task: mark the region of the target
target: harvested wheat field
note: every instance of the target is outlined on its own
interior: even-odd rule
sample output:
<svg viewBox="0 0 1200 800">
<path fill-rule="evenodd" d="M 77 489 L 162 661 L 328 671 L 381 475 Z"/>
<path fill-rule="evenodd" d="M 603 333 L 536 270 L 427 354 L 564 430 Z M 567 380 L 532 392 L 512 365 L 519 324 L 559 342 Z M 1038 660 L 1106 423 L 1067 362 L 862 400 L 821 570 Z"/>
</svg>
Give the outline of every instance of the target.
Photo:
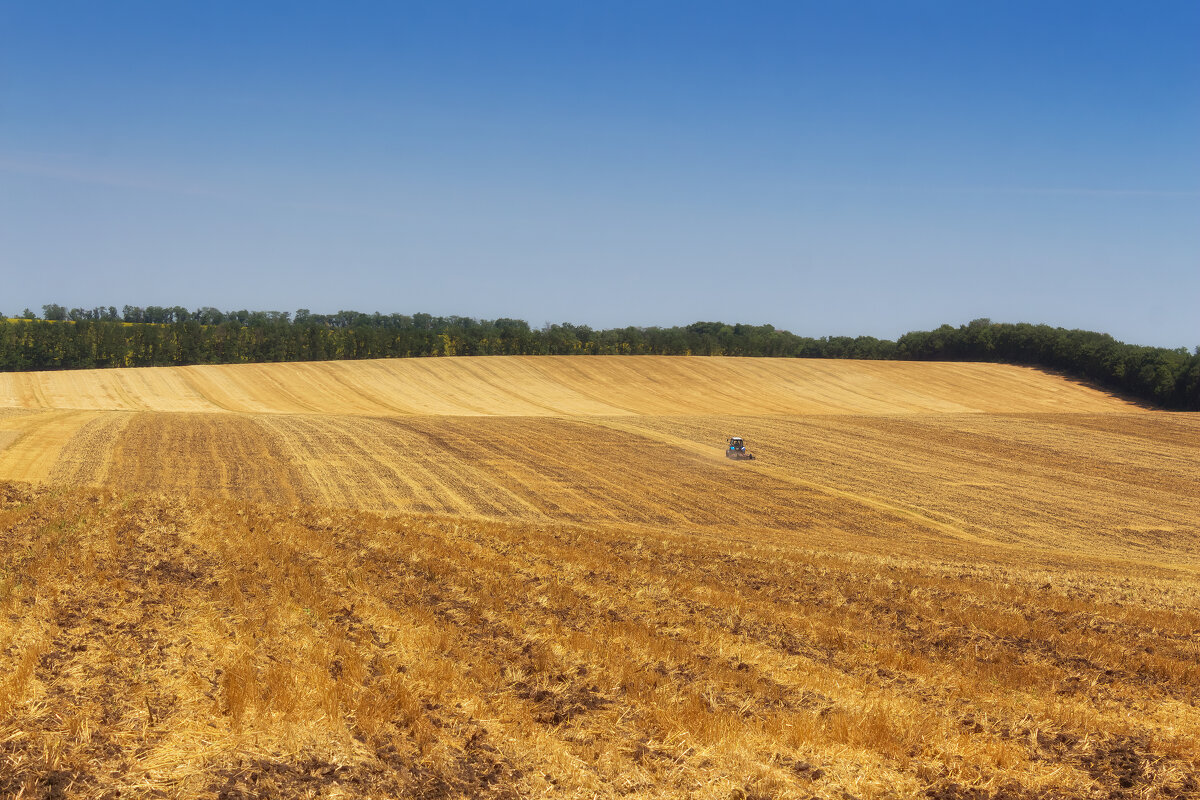
<svg viewBox="0 0 1200 800">
<path fill-rule="evenodd" d="M 1200 796 L 1200 417 L 1152 412 L 1050 374 L 1003 365 L 656 357 L 502 357 L 176 368 L 0 375 L 0 661 L 0 797 L 262 797 L 1131 798 Z M 727 462 L 721 448 L 728 435 L 744 435 L 756 461 Z"/>
</svg>

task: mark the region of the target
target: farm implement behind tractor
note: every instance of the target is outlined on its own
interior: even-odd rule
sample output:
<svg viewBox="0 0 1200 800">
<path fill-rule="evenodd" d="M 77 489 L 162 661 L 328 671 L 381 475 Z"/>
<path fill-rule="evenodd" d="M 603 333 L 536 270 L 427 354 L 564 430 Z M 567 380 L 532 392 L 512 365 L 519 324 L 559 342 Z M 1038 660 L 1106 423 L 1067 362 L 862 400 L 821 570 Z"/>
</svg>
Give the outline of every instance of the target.
<svg viewBox="0 0 1200 800">
<path fill-rule="evenodd" d="M 727 458 L 737 460 L 752 460 L 756 457 L 746 450 L 742 437 L 731 437 L 729 440 L 729 445 L 725 453 Z"/>
</svg>

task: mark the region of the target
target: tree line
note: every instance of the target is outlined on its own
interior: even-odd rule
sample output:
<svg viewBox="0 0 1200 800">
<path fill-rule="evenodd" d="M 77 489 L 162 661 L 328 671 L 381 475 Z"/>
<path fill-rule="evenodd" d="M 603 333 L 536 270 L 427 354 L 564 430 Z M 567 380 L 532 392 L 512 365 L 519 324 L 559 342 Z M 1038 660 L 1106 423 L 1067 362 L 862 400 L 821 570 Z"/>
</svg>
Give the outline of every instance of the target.
<svg viewBox="0 0 1200 800">
<path fill-rule="evenodd" d="M 1186 348 L 1173 349 L 1125 344 L 1104 333 L 1023 323 L 994 323 L 987 319 L 978 319 L 956 328 L 946 324 L 935 330 L 909 332 L 896 342 L 898 358 L 917 360 L 984 361 L 1033 366 L 1058 372 L 1159 407 L 1178 410 L 1200 410 L 1200 345 L 1190 354 Z"/>
<path fill-rule="evenodd" d="M 21 317 L 0 325 L 0 371 L 7 371 L 471 355 L 706 355 L 907 360 L 991 361 L 1051 369 L 1164 408 L 1200 410 L 1200 346 L 1193 352 L 1125 344 L 1106 334 L 1044 325 L 997 323 L 982 318 L 958 327 L 944 325 L 932 331 L 913 331 L 893 341 L 867 336 L 810 338 L 770 326 L 700 322 L 685 326 L 596 329 L 565 323 L 533 328 L 523 320 L 340 311 L 334 314 L 242 310 L 227 312 L 208 307 L 190 311 L 182 307 L 101 307 L 85 309 L 46 305 L 41 317 L 26 309 Z"/>
</svg>

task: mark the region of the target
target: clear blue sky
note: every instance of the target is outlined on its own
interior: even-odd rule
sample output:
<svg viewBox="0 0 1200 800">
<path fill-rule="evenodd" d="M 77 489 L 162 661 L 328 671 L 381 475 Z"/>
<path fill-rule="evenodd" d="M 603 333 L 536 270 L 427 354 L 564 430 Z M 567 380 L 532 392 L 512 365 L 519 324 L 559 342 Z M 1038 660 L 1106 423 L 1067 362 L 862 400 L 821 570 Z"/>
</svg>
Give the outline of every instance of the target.
<svg viewBox="0 0 1200 800">
<path fill-rule="evenodd" d="M 1175 347 L 1200 345 L 1200 2 L 933 0 L 732 2 L 504 0 L 406 2 L 220 2 L 0 0 L 0 311 L 11 314 L 43 303 L 416 312 L 613 326 L 682 324 L 702 319 L 774 324 L 804 335 L 868 334 L 885 337 L 982 316 L 1107 331 L 1126 341 Z"/>
</svg>

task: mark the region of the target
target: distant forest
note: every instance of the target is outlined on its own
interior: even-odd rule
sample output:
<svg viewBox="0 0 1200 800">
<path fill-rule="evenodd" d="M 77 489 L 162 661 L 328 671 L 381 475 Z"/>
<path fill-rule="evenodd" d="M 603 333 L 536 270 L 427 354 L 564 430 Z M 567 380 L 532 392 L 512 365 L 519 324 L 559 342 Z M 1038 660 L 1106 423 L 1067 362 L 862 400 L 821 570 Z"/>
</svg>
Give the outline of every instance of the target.
<svg viewBox="0 0 1200 800">
<path fill-rule="evenodd" d="M 910 332 L 893 341 L 866 336 L 809 338 L 766 326 L 702 322 L 680 327 L 631 327 L 601 330 L 565 323 L 535 329 L 523 320 L 347 312 L 325 315 L 308 312 L 189 310 L 182 307 L 67 308 L 46 304 L 41 318 L 27 309 L 21 317 L 0 324 L 0 371 L 10 371 L 469 355 L 705 355 L 906 360 L 986 361 L 1032 366 L 1053 370 L 1162 408 L 1200 411 L 1200 352 L 1125 344 L 1107 334 L 1023 323 L 1011 324 L 979 319 L 962 326 Z"/>
</svg>

